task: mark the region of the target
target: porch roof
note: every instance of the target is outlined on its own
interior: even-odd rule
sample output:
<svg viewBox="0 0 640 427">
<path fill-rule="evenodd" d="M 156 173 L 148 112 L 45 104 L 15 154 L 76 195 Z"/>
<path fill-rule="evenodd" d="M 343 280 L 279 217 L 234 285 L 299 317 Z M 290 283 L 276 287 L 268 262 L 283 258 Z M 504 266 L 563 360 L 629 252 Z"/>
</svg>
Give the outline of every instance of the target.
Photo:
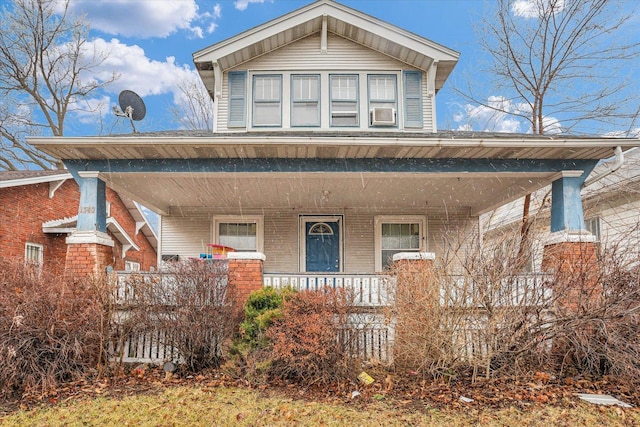
<svg viewBox="0 0 640 427">
<path fill-rule="evenodd" d="M 107 136 L 79 137 L 28 137 L 30 143 L 55 158 L 95 160 L 118 159 L 227 159 L 266 158 L 341 159 L 346 158 L 361 159 L 423 159 L 446 158 L 483 159 L 587 159 L 598 160 L 612 156 L 614 147 L 620 146 L 624 150 L 640 145 L 640 140 L 634 138 L 552 135 L 543 135 L 447 131 L 434 133 L 414 132 L 364 132 L 360 131 L 344 132 L 289 131 L 217 133 L 202 131 L 163 131 L 144 133 Z"/>
<path fill-rule="evenodd" d="M 216 207 L 219 212 L 261 212 L 267 209 L 342 211 L 346 209 L 364 209 L 400 213 L 418 209 L 462 209 L 473 214 L 485 212 L 547 185 L 563 174 L 588 175 L 598 160 L 610 157 L 618 145 L 624 150 L 640 144 L 637 139 L 569 136 L 458 132 L 420 133 L 396 132 L 308 132 L 299 131 L 223 133 L 173 131 L 100 137 L 29 138 L 29 142 L 52 156 L 63 159 L 71 172 L 86 170 L 99 171 L 102 179 L 118 192 L 160 213 L 168 213 L 175 209 Z"/>
</svg>

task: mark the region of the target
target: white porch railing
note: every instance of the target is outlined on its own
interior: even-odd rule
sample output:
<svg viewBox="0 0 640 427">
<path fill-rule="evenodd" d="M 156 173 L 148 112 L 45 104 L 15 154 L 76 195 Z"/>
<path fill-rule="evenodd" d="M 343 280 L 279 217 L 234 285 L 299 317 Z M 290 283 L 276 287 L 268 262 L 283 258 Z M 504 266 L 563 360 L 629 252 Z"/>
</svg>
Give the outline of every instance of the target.
<svg viewBox="0 0 640 427">
<path fill-rule="evenodd" d="M 345 330 L 354 354 L 363 358 L 384 361 L 391 361 L 395 329 L 394 325 L 395 319 L 386 319 L 381 309 L 392 305 L 395 282 L 394 277 L 374 274 L 352 274 L 264 273 L 262 284 L 276 288 L 290 287 L 299 291 L 304 290 L 318 291 L 326 287 L 349 289 L 353 292 L 354 305 L 362 310 L 351 319 Z M 486 278 L 454 276 L 441 285 L 440 304 L 454 310 L 469 310 L 468 324 L 458 326 L 452 336 L 461 352 L 461 357 L 472 358 L 485 354 L 491 346 L 483 330 L 483 310 L 478 304 L 478 300 L 471 295 Z M 518 307 L 542 305 L 552 297 L 551 290 L 546 284 L 551 276 L 543 274 L 526 274 L 501 278 L 499 285 L 493 285 L 493 300 L 497 305 Z M 171 340 L 158 331 L 139 336 L 127 338 L 116 345 L 113 350 L 122 355 L 125 362 L 158 362 L 176 357 L 174 350 L 165 344 Z M 121 309 L 131 303 L 134 290 L 127 280 L 131 273 L 117 272 L 118 286 L 114 296 L 115 302 Z M 158 273 L 136 273 L 144 282 L 175 281 L 172 276 Z"/>
<path fill-rule="evenodd" d="M 264 285 L 279 289 L 289 287 L 299 291 L 306 290 L 317 291 L 327 287 L 339 289 L 340 287 L 353 292 L 354 305 L 358 307 L 384 307 L 390 305 L 392 298 L 392 290 L 395 277 L 372 274 L 333 274 L 289 273 L 264 273 L 263 278 Z"/>
</svg>

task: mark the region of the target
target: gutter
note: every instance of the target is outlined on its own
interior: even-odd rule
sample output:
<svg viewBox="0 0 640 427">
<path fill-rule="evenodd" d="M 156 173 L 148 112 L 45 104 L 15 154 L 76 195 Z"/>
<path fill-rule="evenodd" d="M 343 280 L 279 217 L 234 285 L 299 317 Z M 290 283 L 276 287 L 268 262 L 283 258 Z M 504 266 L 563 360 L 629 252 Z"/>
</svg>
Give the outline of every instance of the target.
<svg viewBox="0 0 640 427">
<path fill-rule="evenodd" d="M 582 188 L 589 186 L 611 174 L 618 170 L 624 163 L 624 154 L 620 145 L 615 148 L 615 158 L 612 166 L 608 170 L 604 171 L 598 175 L 588 178 L 583 184 Z"/>
</svg>

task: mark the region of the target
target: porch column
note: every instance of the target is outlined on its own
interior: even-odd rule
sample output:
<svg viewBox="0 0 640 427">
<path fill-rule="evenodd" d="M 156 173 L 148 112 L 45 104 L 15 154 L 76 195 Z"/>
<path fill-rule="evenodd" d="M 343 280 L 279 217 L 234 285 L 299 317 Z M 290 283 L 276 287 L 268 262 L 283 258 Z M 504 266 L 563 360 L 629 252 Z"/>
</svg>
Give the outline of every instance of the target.
<svg viewBox="0 0 640 427">
<path fill-rule="evenodd" d="M 588 311 L 597 300 L 601 293 L 598 287 L 598 274 L 596 238 L 585 228 L 583 208 L 580 193 L 586 176 L 569 173 L 565 172 L 562 177 L 552 183 L 551 228 L 551 234 L 545 243 L 543 254 L 542 270 L 554 274 L 553 287 L 558 315 L 570 315 Z"/>
<path fill-rule="evenodd" d="M 568 230 L 582 230 L 585 228 L 584 221 L 584 216 L 581 195 L 581 190 L 586 177 L 582 171 L 564 171 L 561 176 L 552 183 L 551 225 L 551 233 Z"/>
<path fill-rule="evenodd" d="M 266 258 L 264 254 L 256 252 L 229 252 L 227 255 L 229 272 L 228 273 L 228 285 L 232 296 L 241 308 L 247 300 L 249 296 L 253 291 L 260 290 L 263 286 L 263 265 Z"/>
<path fill-rule="evenodd" d="M 113 239 L 106 233 L 106 185 L 99 177 L 99 171 L 81 171 L 76 173 L 72 173 L 78 184 L 80 191 L 77 226 L 75 231 L 66 239 L 67 247 L 67 255 L 65 261 L 65 277 L 72 279 L 78 279 L 88 277 L 98 277 L 105 273 L 108 266 L 112 266 L 114 262 L 113 250 L 114 244 Z"/>
</svg>

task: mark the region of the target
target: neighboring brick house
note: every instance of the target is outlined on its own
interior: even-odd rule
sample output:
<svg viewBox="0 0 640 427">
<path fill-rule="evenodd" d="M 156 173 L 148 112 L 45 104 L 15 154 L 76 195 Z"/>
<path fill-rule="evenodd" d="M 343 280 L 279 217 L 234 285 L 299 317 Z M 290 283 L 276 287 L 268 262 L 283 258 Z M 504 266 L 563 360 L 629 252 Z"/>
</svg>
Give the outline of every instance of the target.
<svg viewBox="0 0 640 427">
<path fill-rule="evenodd" d="M 76 230 L 80 195 L 78 184 L 67 171 L 13 171 L 0 173 L 0 258 L 5 259 L 13 259 L 29 261 L 41 265 L 43 270 L 59 275 L 65 271 L 72 274 L 83 263 L 94 262 L 82 255 L 76 256 L 72 246 L 67 244 L 67 237 Z M 115 270 L 139 269 L 148 270 L 157 265 L 157 237 L 145 219 L 137 204 L 125 198 L 121 198 L 113 189 L 107 188 L 106 197 L 108 215 L 107 222 L 107 232 L 113 240 L 113 246 L 106 246 L 104 252 L 106 265 Z"/>
</svg>

